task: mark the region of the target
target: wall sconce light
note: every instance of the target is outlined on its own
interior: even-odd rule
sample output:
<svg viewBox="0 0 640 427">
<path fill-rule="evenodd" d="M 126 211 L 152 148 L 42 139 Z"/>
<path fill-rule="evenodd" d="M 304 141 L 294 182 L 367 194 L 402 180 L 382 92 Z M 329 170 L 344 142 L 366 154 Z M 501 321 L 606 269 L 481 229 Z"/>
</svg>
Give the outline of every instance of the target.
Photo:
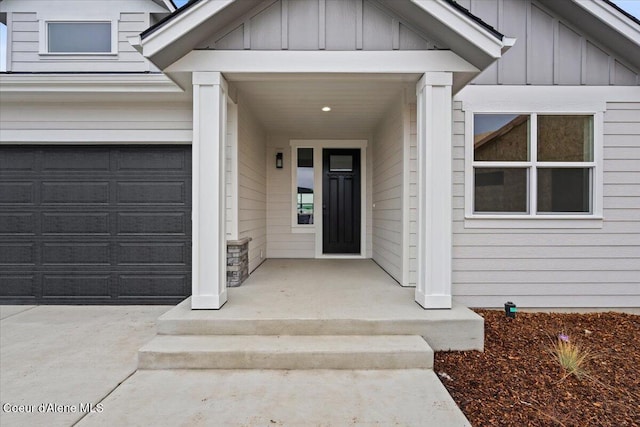
<svg viewBox="0 0 640 427">
<path fill-rule="evenodd" d="M 281 152 L 277 152 L 276 155 L 276 168 L 278 169 L 282 169 L 283 167 L 283 153 Z"/>
</svg>

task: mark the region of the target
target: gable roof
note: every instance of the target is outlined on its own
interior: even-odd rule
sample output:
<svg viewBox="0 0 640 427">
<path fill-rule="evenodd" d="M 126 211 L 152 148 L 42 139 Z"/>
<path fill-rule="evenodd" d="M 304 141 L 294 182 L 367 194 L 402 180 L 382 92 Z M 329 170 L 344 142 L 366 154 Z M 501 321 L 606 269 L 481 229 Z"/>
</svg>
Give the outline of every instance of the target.
<svg viewBox="0 0 640 427">
<path fill-rule="evenodd" d="M 505 37 L 496 30 L 451 0 L 376 0 L 386 9 L 402 18 L 435 40 L 441 41 L 440 45 L 446 46 L 479 69 L 484 69 L 498 58 L 511 46 L 513 41 Z M 193 49 L 207 36 L 233 21 L 238 19 L 259 5 L 262 0 L 193 0 L 163 20 L 142 33 L 139 40 L 135 42 L 142 53 L 160 68 L 164 69 Z"/>
</svg>

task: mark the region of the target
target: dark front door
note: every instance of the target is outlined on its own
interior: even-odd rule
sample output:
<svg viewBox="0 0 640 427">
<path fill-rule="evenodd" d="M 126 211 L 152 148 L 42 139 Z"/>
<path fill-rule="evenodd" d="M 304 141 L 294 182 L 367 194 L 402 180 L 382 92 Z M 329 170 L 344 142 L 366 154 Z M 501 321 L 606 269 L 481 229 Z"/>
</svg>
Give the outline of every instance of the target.
<svg viewBox="0 0 640 427">
<path fill-rule="evenodd" d="M 361 236 L 361 209 L 360 154 L 360 149 L 323 149 L 323 254 L 359 254 L 361 250 L 360 246 Z"/>
</svg>

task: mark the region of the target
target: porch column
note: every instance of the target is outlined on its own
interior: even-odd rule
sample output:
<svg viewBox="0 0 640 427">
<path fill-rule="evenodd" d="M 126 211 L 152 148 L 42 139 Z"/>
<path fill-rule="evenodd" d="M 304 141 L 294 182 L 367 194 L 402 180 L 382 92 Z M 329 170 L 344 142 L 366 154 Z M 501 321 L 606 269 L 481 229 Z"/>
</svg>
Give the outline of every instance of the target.
<svg viewBox="0 0 640 427">
<path fill-rule="evenodd" d="M 452 304 L 451 290 L 452 258 L 452 119 L 452 72 L 426 72 L 417 84 L 417 101 L 418 211 L 418 250 L 417 281 L 415 300 L 426 309 L 432 308 L 436 309 L 451 308 Z"/>
<path fill-rule="evenodd" d="M 226 280 L 225 190 L 224 180 L 225 174 L 226 96 L 226 84 L 220 72 L 193 72 L 193 134 L 192 157 L 192 296 L 191 303 L 192 309 L 220 309 L 227 299 Z"/>
</svg>

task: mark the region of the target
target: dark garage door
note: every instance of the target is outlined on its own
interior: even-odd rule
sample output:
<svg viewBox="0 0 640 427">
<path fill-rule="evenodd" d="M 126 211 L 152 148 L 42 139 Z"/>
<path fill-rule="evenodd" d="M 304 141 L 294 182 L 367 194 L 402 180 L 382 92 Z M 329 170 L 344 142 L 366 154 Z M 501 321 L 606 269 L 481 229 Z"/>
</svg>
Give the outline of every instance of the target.
<svg viewBox="0 0 640 427">
<path fill-rule="evenodd" d="M 190 294 L 191 236 L 191 148 L 186 146 L 0 146 L 0 303 L 126 304 L 143 303 L 175 303 Z"/>
</svg>

